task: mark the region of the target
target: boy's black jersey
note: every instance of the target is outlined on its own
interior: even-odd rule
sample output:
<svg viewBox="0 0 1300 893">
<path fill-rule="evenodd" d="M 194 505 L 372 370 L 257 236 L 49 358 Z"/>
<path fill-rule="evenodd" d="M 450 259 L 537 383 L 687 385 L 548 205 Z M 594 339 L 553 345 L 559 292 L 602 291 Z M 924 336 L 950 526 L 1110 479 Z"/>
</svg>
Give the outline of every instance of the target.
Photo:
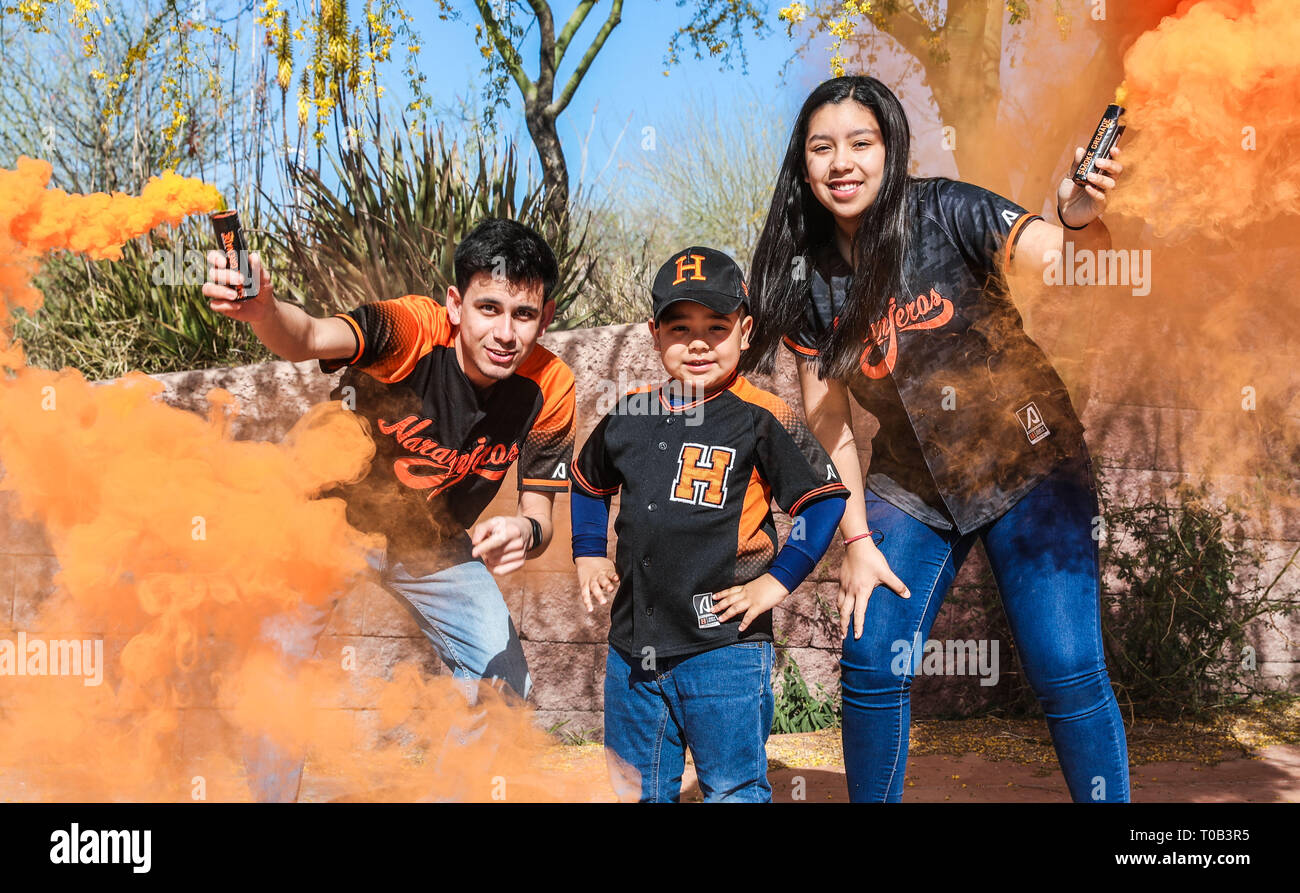
<svg viewBox="0 0 1300 893">
<path fill-rule="evenodd" d="M 771 613 L 762 613 L 743 634 L 737 634 L 740 616 L 720 625 L 712 613 L 711 594 L 762 576 L 776 555 L 777 537 L 770 509 L 772 499 L 792 517 L 817 500 L 848 495 L 829 457 L 794 412 L 779 398 L 735 375 L 729 385 L 699 400 L 673 407 L 661 385 L 627 393 L 595 428 L 574 462 L 573 490 L 599 499 L 621 492 L 616 522 L 619 588 L 612 607 L 609 642 L 630 658 L 640 659 L 648 646 L 659 657 L 693 654 L 742 640 L 771 640 Z"/>
<path fill-rule="evenodd" d="M 459 365 L 446 309 L 427 296 L 412 295 L 366 304 L 338 317 L 349 323 L 357 339 L 357 350 L 349 360 L 320 361 L 322 372 L 350 366 L 331 397 L 346 400 L 368 422 L 377 450 L 368 473 L 359 482 L 337 489 L 347 502 L 349 523 L 362 530 L 386 535 L 390 552 L 409 564 L 469 560 L 464 533 L 496 494 L 511 465 L 519 461 L 519 489 L 552 492 L 567 491 L 574 436 L 574 377 L 566 365 L 542 346 L 536 346 L 514 375 L 482 391 L 472 384 Z"/>
<path fill-rule="evenodd" d="M 1040 348 L 1024 332 L 1021 317 L 1008 296 L 1003 270 L 1025 225 L 1039 216 L 974 185 L 938 178 L 913 184 L 913 244 L 906 275 L 911 294 L 891 301 L 887 314 L 872 325 L 858 364 L 847 383 L 856 400 L 879 420 L 865 485 L 885 499 L 928 525 L 967 533 L 1000 516 L 1067 457 L 1083 454 L 1082 428 L 1064 385 Z M 816 356 L 824 345 L 846 299 L 852 272 L 832 248 L 814 260 L 810 299 L 801 328 L 785 337 L 785 344 L 799 355 Z"/>
</svg>

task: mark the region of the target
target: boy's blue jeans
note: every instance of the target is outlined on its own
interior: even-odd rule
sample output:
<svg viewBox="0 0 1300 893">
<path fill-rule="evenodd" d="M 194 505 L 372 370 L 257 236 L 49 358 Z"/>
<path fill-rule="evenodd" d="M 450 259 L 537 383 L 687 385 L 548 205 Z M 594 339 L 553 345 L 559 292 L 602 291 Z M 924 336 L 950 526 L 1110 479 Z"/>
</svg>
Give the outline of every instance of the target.
<svg viewBox="0 0 1300 893">
<path fill-rule="evenodd" d="M 977 536 L 983 541 L 1024 672 L 1044 710 L 1067 786 L 1075 802 L 1127 802 L 1129 795 L 1128 759 L 1122 718 L 1106 672 L 1100 621 L 1098 543 L 1093 537 L 1099 510 L 1087 456 L 1065 462 L 998 519 L 966 535 L 934 529 L 867 491 L 867 520 L 890 567 L 912 593 L 904 600 L 883 586 L 875 587 L 869 600 L 861 639 L 855 639 L 852 627 L 842 646 L 843 750 L 851 800 L 875 802 L 901 800 L 910 726 L 910 688 L 916 663 L 898 659 L 897 643 L 925 642 L 951 583 Z"/>
<path fill-rule="evenodd" d="M 472 683 L 480 679 L 501 680 L 524 699 L 532 686 L 523 649 L 497 582 L 481 561 L 475 560 L 453 565 L 433 572 L 414 575 L 400 562 L 386 563 L 383 552 L 373 552 L 366 557 L 373 568 L 380 573 L 382 585 L 408 609 L 454 677 L 467 681 L 466 695 L 473 704 L 477 695 Z M 295 802 L 303 768 L 303 758 L 287 754 L 267 737 L 261 736 L 245 741 L 244 760 L 250 787 L 257 802 Z M 304 604 L 296 614 L 268 618 L 262 629 L 263 637 L 272 640 L 285 657 L 302 661 L 311 658 L 332 611 Z"/>
<path fill-rule="evenodd" d="M 732 644 L 683 658 L 658 659 L 657 669 L 643 669 L 640 661 L 630 665 L 614 647 L 608 649 L 604 689 L 605 748 L 618 759 L 610 758 L 611 778 L 621 800 L 637 796 L 641 802 L 678 802 L 687 746 L 691 749 L 704 801 L 771 802 L 765 746 L 773 720 L 774 702 L 770 681 L 773 656 L 773 643 L 756 641 Z"/>
</svg>

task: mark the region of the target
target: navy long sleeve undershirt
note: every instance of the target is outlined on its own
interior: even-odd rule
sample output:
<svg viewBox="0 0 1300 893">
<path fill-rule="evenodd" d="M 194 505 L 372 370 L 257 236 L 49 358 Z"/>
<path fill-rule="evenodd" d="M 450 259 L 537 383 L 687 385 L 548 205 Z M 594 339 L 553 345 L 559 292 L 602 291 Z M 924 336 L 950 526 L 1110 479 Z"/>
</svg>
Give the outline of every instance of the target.
<svg viewBox="0 0 1300 893">
<path fill-rule="evenodd" d="M 829 546 L 846 506 L 846 498 L 836 496 L 819 500 L 806 507 L 796 518 L 790 535 L 768 570 L 790 593 L 797 588 L 812 571 Z M 608 545 L 607 534 L 610 498 L 598 499 L 573 490 L 570 497 L 573 557 L 607 557 Z"/>
</svg>

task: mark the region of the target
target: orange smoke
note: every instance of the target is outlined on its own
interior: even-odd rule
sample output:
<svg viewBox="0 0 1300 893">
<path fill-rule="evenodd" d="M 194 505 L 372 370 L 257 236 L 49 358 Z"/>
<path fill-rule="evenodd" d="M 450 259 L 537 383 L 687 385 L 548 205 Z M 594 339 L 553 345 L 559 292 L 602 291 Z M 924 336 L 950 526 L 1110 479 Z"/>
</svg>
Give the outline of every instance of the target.
<svg viewBox="0 0 1300 893">
<path fill-rule="evenodd" d="M 14 632 L 0 632 L 0 798 L 30 800 L 241 800 L 249 797 L 241 756 L 250 738 L 267 738 L 329 780 L 334 796 L 372 799 L 582 800 L 612 795 L 601 771 L 557 774 L 539 766 L 549 740 L 531 725 L 531 712 L 513 707 L 484 685 L 475 717 L 449 677 L 426 678 L 414 666 L 396 666 L 389 681 L 364 675 L 341 646 L 322 645 L 318 659 L 285 659 L 263 635 L 266 620 L 309 606 L 326 609 L 366 570 L 365 549 L 380 545 L 347 525 L 341 500 L 313 498 L 333 483 L 357 479 L 367 468 L 375 447 L 356 417 L 336 403 L 315 406 L 279 444 L 231 440 L 225 428 L 238 407 L 229 392 L 213 390 L 207 419 L 168 406 L 156 398 L 163 386 L 138 372 L 111 383 L 89 384 L 78 371 L 25 368 L 17 344 L 0 356 L 13 374 L 0 370 L 0 485 L 19 515 L 41 523 L 59 564 L 53 593 L 16 613 Z M 0 172 L 0 349 L 6 346 L 11 308 L 40 306 L 29 279 L 41 253 L 67 248 L 97 258 L 119 258 L 119 245 L 159 224 L 211 209 L 219 202 L 215 187 L 171 174 L 150 181 L 141 196 L 79 196 L 48 189 L 49 164 L 21 158 L 17 169 Z M 57 642 L 102 642 L 101 683 L 89 683 L 90 675 L 49 675 Z M 48 651 L 26 676 L 15 674 L 17 636 Z M 450 729 L 488 728 L 463 746 L 448 747 Z"/>
<path fill-rule="evenodd" d="M 10 317 L 14 308 L 33 311 L 40 306 L 41 294 L 30 285 L 34 258 L 53 250 L 64 249 L 84 254 L 91 259 L 121 259 L 121 244 L 163 223 L 178 223 L 183 217 L 216 209 L 221 197 L 214 186 L 168 172 L 150 179 L 140 196 L 97 193 L 87 196 L 48 188 L 52 169 L 50 163 L 22 156 L 13 170 L 0 169 L 0 368 L 22 366 L 21 348 L 8 346 Z"/>
<path fill-rule="evenodd" d="M 1291 0 L 1203 0 L 1181 4 L 1178 15 L 1165 18 L 1156 29 L 1141 36 L 1124 56 L 1125 82 L 1132 136 L 1126 143 L 1127 160 L 1135 174 L 1115 198 L 1114 210 L 1143 217 L 1160 237 L 1202 232 L 1233 237 L 1250 227 L 1300 212 L 1300 103 L 1300 19 Z"/>
<path fill-rule="evenodd" d="M 1074 4 L 1064 38 L 1043 3 L 1015 27 L 1002 15 L 999 64 L 957 66 L 936 60 L 913 42 L 914 56 L 889 37 L 880 52 L 862 53 L 855 70 L 881 77 L 904 98 L 911 122 L 918 173 L 953 175 L 1005 195 L 1054 224 L 1056 190 L 1108 101 L 1126 106 L 1126 131 L 1119 141 L 1125 170 L 1103 213 L 1114 250 L 1142 263 L 1143 280 L 1083 286 L 1049 285 L 1037 272 L 1011 276 L 1013 296 L 1028 332 L 1060 373 L 1087 428 L 1088 447 L 1112 484 L 1112 497 L 1127 501 L 1163 495 L 1177 482 L 1208 477 L 1218 494 L 1244 497 L 1253 521 L 1245 533 L 1284 558 L 1264 568 L 1276 573 L 1299 537 L 1300 399 L 1300 305 L 1291 289 L 1300 272 L 1300 21 L 1294 0 L 1143 0 L 1139 3 L 1109 3 L 1100 17 L 1098 4 Z M 981 111 L 960 89 L 996 83 L 996 99 Z M 956 60 L 980 30 L 948 34 Z M 970 450 L 972 463 L 997 452 L 997 443 Z M 928 108 L 929 97 L 949 97 L 947 106 Z M 994 10 L 999 4 L 970 4 L 965 11 Z M 941 124 L 955 129 L 947 144 L 939 136 Z M 810 60 L 823 74 L 825 57 Z"/>
</svg>

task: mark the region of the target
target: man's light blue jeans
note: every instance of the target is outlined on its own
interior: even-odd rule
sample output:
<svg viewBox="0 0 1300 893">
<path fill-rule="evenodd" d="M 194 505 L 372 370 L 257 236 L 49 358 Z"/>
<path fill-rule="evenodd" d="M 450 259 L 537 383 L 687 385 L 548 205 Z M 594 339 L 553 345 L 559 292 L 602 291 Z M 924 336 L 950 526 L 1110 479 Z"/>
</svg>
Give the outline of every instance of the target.
<svg viewBox="0 0 1300 893">
<path fill-rule="evenodd" d="M 495 578 L 478 559 L 415 576 L 400 561 L 389 564 L 382 552 L 372 552 L 366 559 L 379 574 L 382 585 L 408 609 L 454 677 L 473 683 L 480 679 L 498 680 L 525 699 L 532 687 L 522 646 Z M 303 767 L 302 757 L 287 754 L 265 735 L 245 740 L 244 760 L 250 788 L 257 802 L 293 802 L 297 799 Z M 303 605 L 296 614 L 269 617 L 262 626 L 263 637 L 274 641 L 287 660 L 311 659 L 333 609 Z M 472 705 L 476 700 L 476 686 L 468 683 L 465 692 Z"/>
</svg>

